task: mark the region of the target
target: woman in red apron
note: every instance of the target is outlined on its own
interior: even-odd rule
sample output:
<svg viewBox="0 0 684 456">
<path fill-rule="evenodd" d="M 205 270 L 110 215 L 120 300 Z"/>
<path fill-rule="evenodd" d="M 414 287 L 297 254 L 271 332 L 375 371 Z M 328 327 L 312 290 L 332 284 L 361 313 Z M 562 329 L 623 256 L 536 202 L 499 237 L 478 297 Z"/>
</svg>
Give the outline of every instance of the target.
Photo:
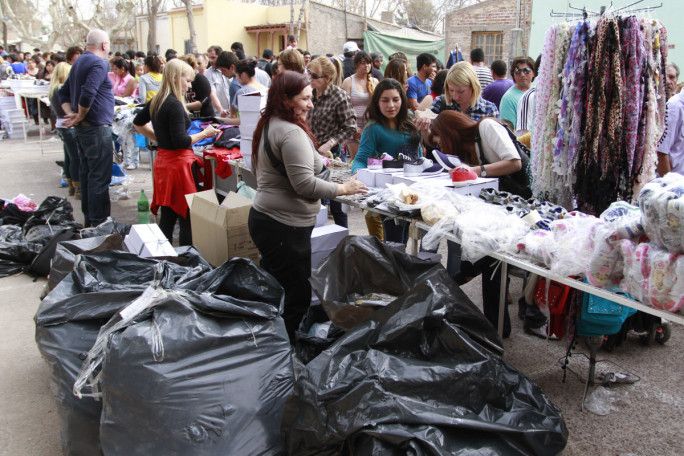
<svg viewBox="0 0 684 456">
<path fill-rule="evenodd" d="M 192 164 L 198 161 L 201 166 L 201 160 L 194 155 L 191 145 L 203 139 L 216 135 L 219 131 L 210 126 L 196 134 L 188 135 L 187 130 L 190 123 L 189 114 L 184 103 L 185 95 L 195 76 L 194 70 L 186 63 L 178 59 L 173 59 L 165 65 L 160 90 L 134 119 L 134 126 L 137 131 L 158 144 L 158 153 L 154 163 L 153 196 L 151 207 L 151 212 L 156 215 L 161 212 L 157 224 L 171 243 L 173 232 L 177 220 L 180 226 L 179 245 L 192 245 L 192 239 L 188 206 L 184 196 L 197 191 L 192 171 Z"/>
</svg>

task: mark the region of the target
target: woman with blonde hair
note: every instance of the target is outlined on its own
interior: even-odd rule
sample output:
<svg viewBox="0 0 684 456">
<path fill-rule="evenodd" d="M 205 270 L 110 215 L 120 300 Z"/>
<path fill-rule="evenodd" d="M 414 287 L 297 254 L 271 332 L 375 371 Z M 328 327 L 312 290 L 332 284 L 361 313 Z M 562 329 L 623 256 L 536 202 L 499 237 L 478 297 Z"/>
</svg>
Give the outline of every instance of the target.
<svg viewBox="0 0 684 456">
<path fill-rule="evenodd" d="M 313 107 L 308 114 L 308 120 L 309 124 L 318 144 L 317 151 L 322 155 L 332 158 L 335 154 L 339 154 L 339 146 L 345 141 L 354 137 L 357 130 L 356 117 L 348 94 L 343 89 L 332 82 L 337 78 L 337 72 L 331 60 L 327 57 L 321 56 L 311 61 L 307 68 L 313 91 Z M 346 227 L 348 223 L 347 216 L 342 210 L 340 202 L 330 201 L 330 210 L 337 225 Z"/>
<path fill-rule="evenodd" d="M 354 56 L 353 61 L 356 72 L 344 80 L 342 87 L 350 96 L 351 104 L 354 110 L 356 118 L 357 128 L 356 134 L 353 139 L 347 141 L 347 147 L 349 151 L 350 158 L 353 159 L 358 149 L 358 141 L 365 125 L 365 113 L 374 89 L 379 82 L 371 76 L 372 60 L 368 54 L 362 51 L 358 51 Z"/>
<path fill-rule="evenodd" d="M 483 99 L 481 96 L 482 89 L 476 74 L 471 64 L 467 62 L 458 62 L 449 69 L 445 80 L 444 93 L 434 101 L 431 110 L 436 114 L 446 110 L 452 110 L 464 113 L 474 121 L 478 121 L 485 117 L 499 117 L 499 111 L 495 104 Z"/>
<path fill-rule="evenodd" d="M 293 71 L 303 74 L 305 66 L 304 59 L 303 55 L 296 49 L 287 49 L 280 53 L 278 58 L 277 69 L 278 74 L 286 70 Z"/>
<path fill-rule="evenodd" d="M 179 59 L 172 59 L 165 66 L 161 85 L 157 93 L 136 116 L 133 123 L 136 130 L 158 144 L 158 153 L 153 166 L 153 195 L 151 211 L 155 216 L 160 209 L 159 227 L 171 243 L 176 220 L 180 224 L 179 245 L 192 245 L 192 240 L 189 215 L 185 195 L 196 192 L 197 188 L 193 173 L 193 166 L 199 166 L 198 160 L 195 156 L 191 145 L 203 139 L 216 135 L 218 131 L 209 124 L 204 131 L 191 135 L 186 134 L 190 123 L 189 113 L 184 102 L 186 93 L 195 77 L 195 72 L 191 66 Z"/>
<path fill-rule="evenodd" d="M 81 196 L 80 187 L 80 159 L 78 151 L 78 145 L 74 128 L 67 128 L 63 125 L 66 114 L 62 108 L 59 99 L 58 90 L 63 85 L 67 78 L 71 69 L 71 65 L 65 62 L 60 62 L 53 70 L 48 93 L 48 97 L 50 101 L 50 107 L 55 116 L 56 120 L 55 126 L 58 134 L 63 141 L 64 157 L 63 172 L 68 185 L 68 194 L 79 200 Z"/>
</svg>

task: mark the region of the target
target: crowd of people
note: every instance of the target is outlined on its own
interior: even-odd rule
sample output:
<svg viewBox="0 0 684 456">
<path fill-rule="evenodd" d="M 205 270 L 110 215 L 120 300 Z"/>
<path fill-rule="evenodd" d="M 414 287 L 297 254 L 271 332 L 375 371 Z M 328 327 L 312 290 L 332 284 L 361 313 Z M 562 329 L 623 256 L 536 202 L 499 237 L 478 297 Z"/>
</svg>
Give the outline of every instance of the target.
<svg viewBox="0 0 684 456">
<path fill-rule="evenodd" d="M 180 55 L 170 48 L 162 55 L 141 52 L 111 53 L 107 33 L 93 29 L 87 36 L 85 50 L 75 47 L 64 53 L 3 54 L 2 75 L 31 73 L 50 82 L 50 98 L 56 130 L 64 142 L 66 175 L 70 184 L 70 193 L 80 197 L 86 226 L 98 225 L 110 215 L 109 187 L 114 146 L 111 129 L 115 97 L 131 98 L 144 106 L 134 119 L 135 130 L 157 145 L 152 209 L 164 234 L 171 240 L 176 222 L 180 226 L 179 244 L 193 243 L 185 194 L 198 190 L 198 162 L 191 145 L 219 133 L 213 125 L 194 135 L 187 132 L 191 117 L 210 118 L 222 124 L 239 125 L 239 95 L 259 92 L 268 99 L 253 136 L 252 160 L 258 184 L 248 228 L 262 258 L 262 266 L 279 280 L 285 290 L 285 320 L 291 337 L 310 301 L 310 237 L 321 200 L 329 205 L 335 223 L 347 227 L 347 216 L 335 197 L 368 191 L 355 177 L 341 185 L 326 180 L 326 163 L 335 157 L 349 162 L 353 173 L 367 166 L 368 158 L 431 157 L 446 168 L 461 167 L 473 176 L 498 177 L 524 174 L 526 158 L 516 146 L 515 138 L 528 145 L 533 132 L 534 82 L 540 63 L 526 56 L 515 57 L 509 66 L 504 60 L 495 60 L 487 67 L 482 49 L 472 49 L 469 62 L 450 56 L 448 69 L 432 54 L 422 53 L 412 62 L 400 51 L 389 56 L 383 73 L 384 55 L 364 52 L 353 40 L 344 44 L 341 55 L 313 55 L 298 48 L 296 37 L 288 36 L 287 47 L 277 55 L 267 48 L 260 57 L 248 57 L 241 42 L 232 43 L 230 52 L 215 44 L 204 53 Z M 461 284 L 481 273 L 485 315 L 497 325 L 500 278 L 489 257 L 473 264 L 461 260 L 460 246 L 449 242 L 447 270 Z M 407 242 L 407 226 L 367 213 L 366 220 L 369 233 L 385 241 Z M 669 158 L 670 169 L 682 170 L 680 150 L 684 150 L 678 128 L 667 130 L 660 153 Z M 671 94 L 676 94 L 679 71 L 675 65 L 668 66 L 667 83 Z M 668 104 L 669 118 L 674 119 L 684 105 L 678 94 Z M 505 311 L 504 338 L 510 334 L 510 319 Z"/>
</svg>

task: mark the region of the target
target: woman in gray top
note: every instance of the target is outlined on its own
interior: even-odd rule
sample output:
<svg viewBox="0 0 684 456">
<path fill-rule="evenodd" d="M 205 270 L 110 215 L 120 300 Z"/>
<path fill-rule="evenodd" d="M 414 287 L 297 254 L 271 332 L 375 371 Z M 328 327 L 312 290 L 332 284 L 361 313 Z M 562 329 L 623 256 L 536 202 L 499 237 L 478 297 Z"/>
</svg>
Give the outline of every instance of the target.
<svg viewBox="0 0 684 456">
<path fill-rule="evenodd" d="M 343 184 L 336 184 L 316 177 L 325 168 L 315 146 L 315 139 L 307 124 L 307 114 L 312 108 L 312 89 L 306 76 L 293 71 L 284 71 L 274 79 L 268 94 L 267 104 L 254 132 L 252 162 L 256 173 L 258 189 L 249 217 L 249 228 L 250 234 L 261 255 L 261 266 L 279 281 L 285 292 L 285 309 L 283 315 L 290 340 L 294 343 L 294 332 L 310 304 L 311 288 L 308 280 L 311 272 L 311 235 L 320 206 L 320 199 L 366 192 L 366 188 L 360 181 L 353 179 Z"/>
</svg>

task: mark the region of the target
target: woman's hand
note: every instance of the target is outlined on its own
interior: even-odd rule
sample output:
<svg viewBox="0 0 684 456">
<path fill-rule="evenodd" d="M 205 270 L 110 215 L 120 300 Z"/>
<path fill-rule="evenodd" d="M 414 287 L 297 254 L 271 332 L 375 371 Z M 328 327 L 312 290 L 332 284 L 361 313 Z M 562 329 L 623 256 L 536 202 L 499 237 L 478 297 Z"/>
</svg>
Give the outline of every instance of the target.
<svg viewBox="0 0 684 456">
<path fill-rule="evenodd" d="M 353 178 L 338 186 L 338 195 L 343 195 L 364 194 L 368 193 L 368 190 L 364 183 L 354 178 Z"/>
<path fill-rule="evenodd" d="M 332 159 L 333 155 L 331 151 L 332 148 L 335 144 L 333 139 L 329 140 L 323 144 L 318 148 L 318 153 L 323 156 L 327 158 Z"/>
<path fill-rule="evenodd" d="M 432 120 L 426 117 L 417 116 L 414 120 L 414 124 L 418 130 L 422 132 L 429 133 L 431 125 Z"/>
</svg>

